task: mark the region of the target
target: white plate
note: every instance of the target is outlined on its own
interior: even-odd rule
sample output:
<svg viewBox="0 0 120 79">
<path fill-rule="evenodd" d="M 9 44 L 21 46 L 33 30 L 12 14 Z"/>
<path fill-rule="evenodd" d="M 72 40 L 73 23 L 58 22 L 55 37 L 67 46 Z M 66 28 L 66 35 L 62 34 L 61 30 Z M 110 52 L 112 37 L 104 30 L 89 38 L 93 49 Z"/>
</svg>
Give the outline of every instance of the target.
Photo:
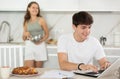
<svg viewBox="0 0 120 79">
<path fill-rule="evenodd" d="M 40 74 L 39 72 L 38 74 L 34 74 L 28 75 L 21 75 L 15 74 L 11 74 L 11 76 L 22 77 L 30 77 L 39 76 Z"/>
</svg>

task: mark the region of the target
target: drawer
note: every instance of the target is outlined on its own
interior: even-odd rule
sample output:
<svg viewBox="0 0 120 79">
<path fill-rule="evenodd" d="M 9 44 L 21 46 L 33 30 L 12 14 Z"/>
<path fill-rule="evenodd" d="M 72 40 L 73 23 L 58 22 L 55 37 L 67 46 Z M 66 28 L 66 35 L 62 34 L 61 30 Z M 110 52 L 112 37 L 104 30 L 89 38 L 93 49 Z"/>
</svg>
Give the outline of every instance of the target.
<svg viewBox="0 0 120 79">
<path fill-rule="evenodd" d="M 51 48 L 47 48 L 48 56 L 48 60 L 44 62 L 44 66 L 42 67 L 49 68 L 59 68 L 59 65 L 57 53 L 57 49 Z"/>
<path fill-rule="evenodd" d="M 59 68 L 59 64 L 57 55 L 55 54 L 48 54 L 48 60 L 44 62 L 44 67 L 47 68 Z"/>
<path fill-rule="evenodd" d="M 57 54 L 57 49 L 47 49 L 48 54 Z"/>
</svg>

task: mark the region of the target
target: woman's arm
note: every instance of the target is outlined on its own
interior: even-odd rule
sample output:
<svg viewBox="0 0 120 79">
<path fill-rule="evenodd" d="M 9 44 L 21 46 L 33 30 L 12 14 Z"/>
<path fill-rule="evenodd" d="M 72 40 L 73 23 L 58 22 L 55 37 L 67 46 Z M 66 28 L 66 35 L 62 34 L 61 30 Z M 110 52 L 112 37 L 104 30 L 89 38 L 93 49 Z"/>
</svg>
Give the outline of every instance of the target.
<svg viewBox="0 0 120 79">
<path fill-rule="evenodd" d="M 27 39 L 26 32 L 27 31 L 26 24 L 23 26 L 23 40 L 25 41 Z"/>
<path fill-rule="evenodd" d="M 47 25 L 44 19 L 44 18 L 41 17 L 39 22 L 41 25 L 43 29 L 45 34 L 44 35 L 40 41 L 40 43 L 46 40 L 47 40 L 48 36 L 49 38 L 49 33 Z"/>
<path fill-rule="evenodd" d="M 27 31 L 27 24 L 25 22 L 25 25 L 23 27 L 23 39 L 24 41 L 30 37 L 30 33 L 28 32 Z"/>
</svg>

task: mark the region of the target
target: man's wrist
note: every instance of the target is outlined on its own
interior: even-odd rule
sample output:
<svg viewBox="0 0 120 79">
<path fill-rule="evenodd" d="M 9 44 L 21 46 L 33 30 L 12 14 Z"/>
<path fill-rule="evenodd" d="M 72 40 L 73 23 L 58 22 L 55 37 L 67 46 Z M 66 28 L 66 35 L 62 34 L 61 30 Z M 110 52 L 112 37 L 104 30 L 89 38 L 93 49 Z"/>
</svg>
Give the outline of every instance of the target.
<svg viewBox="0 0 120 79">
<path fill-rule="evenodd" d="M 78 63 L 78 70 L 82 70 L 81 67 L 81 65 L 84 65 L 84 63 L 80 63 L 79 65 Z"/>
</svg>

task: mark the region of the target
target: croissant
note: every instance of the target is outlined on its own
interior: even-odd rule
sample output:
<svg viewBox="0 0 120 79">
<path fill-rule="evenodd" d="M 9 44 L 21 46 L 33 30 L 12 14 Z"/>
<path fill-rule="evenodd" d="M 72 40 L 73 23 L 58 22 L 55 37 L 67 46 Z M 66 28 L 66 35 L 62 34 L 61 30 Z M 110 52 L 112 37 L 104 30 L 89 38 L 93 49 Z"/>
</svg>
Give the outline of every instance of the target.
<svg viewBox="0 0 120 79">
<path fill-rule="evenodd" d="M 19 67 L 15 68 L 12 70 L 12 74 L 25 75 L 38 74 L 37 70 L 35 68 L 31 67 L 22 66 L 24 67 Z"/>
</svg>

